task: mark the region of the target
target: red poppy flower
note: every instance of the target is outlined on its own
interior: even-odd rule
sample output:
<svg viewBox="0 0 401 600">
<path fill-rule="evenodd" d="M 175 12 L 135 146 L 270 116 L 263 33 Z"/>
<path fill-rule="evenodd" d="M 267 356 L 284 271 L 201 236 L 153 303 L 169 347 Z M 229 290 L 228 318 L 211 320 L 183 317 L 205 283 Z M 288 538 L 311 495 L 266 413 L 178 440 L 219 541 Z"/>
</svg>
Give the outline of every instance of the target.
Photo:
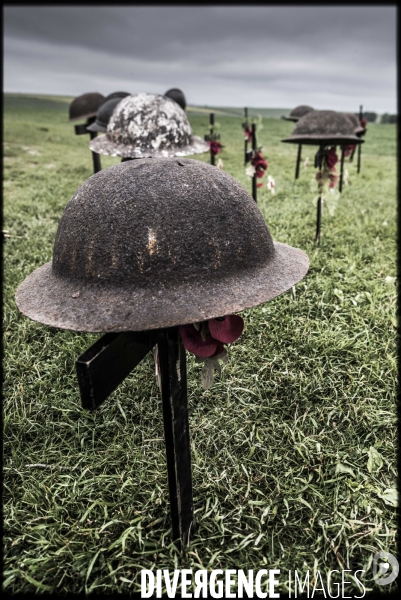
<svg viewBox="0 0 401 600">
<path fill-rule="evenodd" d="M 214 156 L 221 152 L 221 148 L 222 146 L 220 142 L 216 141 L 211 141 L 213 142 L 208 142 L 211 152 L 212 155 Z"/>
<path fill-rule="evenodd" d="M 218 347 L 218 341 L 214 339 L 210 334 L 204 342 L 200 332 L 196 330 L 193 324 L 179 326 L 179 330 L 182 340 L 185 349 L 197 356 L 202 357 L 209 357 L 215 354 Z"/>
<path fill-rule="evenodd" d="M 244 130 L 244 134 L 247 141 L 250 142 L 252 139 L 252 131 L 250 127 L 248 126 L 246 126 Z"/>
<path fill-rule="evenodd" d="M 334 169 L 335 166 L 338 161 L 338 157 L 335 150 L 335 147 L 331 147 L 326 153 L 326 161 L 327 165 L 330 169 Z"/>
<path fill-rule="evenodd" d="M 210 319 L 208 322 L 209 330 L 212 337 L 222 343 L 230 343 L 238 339 L 242 334 L 244 327 L 244 321 L 239 315 L 228 315 L 227 316 L 215 319 Z"/>
<path fill-rule="evenodd" d="M 224 351 L 225 349 L 223 343 L 219 341 L 217 341 L 217 348 L 215 352 L 212 356 L 217 356 L 221 355 Z"/>
<path fill-rule="evenodd" d="M 360 121 L 360 123 L 364 130 L 365 129 L 366 129 L 367 124 L 367 120 L 364 118 L 363 117 Z"/>
<path fill-rule="evenodd" d="M 263 177 L 268 166 L 268 162 L 266 161 L 262 155 L 261 151 L 257 151 L 259 152 L 256 152 L 251 162 L 251 164 L 255 167 L 256 173 L 256 177 L 259 178 Z"/>
</svg>

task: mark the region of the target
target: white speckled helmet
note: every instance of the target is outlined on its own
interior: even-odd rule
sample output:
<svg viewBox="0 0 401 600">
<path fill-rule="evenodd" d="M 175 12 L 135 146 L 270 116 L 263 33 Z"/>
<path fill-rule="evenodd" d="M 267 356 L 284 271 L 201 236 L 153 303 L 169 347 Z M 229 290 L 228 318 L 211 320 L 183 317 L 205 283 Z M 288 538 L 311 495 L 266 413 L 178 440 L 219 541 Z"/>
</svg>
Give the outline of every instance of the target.
<svg viewBox="0 0 401 600">
<path fill-rule="evenodd" d="M 97 153 L 130 158 L 186 156 L 205 152 L 209 150 L 208 144 L 199 137 L 193 135 L 188 119 L 183 109 L 173 100 L 165 96 L 145 93 L 139 93 L 125 98 L 118 104 L 112 114 L 107 127 L 106 135 L 93 139 L 88 146 Z"/>
</svg>

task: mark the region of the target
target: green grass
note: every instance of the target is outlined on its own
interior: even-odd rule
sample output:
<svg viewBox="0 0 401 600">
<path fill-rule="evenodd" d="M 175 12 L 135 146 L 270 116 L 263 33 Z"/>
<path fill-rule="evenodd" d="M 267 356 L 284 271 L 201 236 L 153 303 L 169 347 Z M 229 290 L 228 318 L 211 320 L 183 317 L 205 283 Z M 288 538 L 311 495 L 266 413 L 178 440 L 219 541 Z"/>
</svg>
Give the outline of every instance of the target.
<svg viewBox="0 0 401 600">
<path fill-rule="evenodd" d="M 4 458 L 4 585 L 6 592 L 124 592 L 140 590 L 139 569 L 268 569 L 310 571 L 312 585 L 318 569 L 323 576 L 333 569 L 367 570 L 362 579 L 367 589 L 392 590 L 394 585 L 381 589 L 373 583 L 371 564 L 375 553 L 383 549 L 395 553 L 396 510 L 390 491 L 396 487 L 396 320 L 395 258 L 396 130 L 393 125 L 370 125 L 362 152 L 362 172 L 357 176 L 356 165 L 347 163 L 351 181 L 342 194 L 326 195 L 320 247 L 314 244 L 317 190 L 314 169 L 302 167 L 299 181 L 293 182 L 297 147 L 279 142 L 292 131 L 292 123 L 266 117 L 257 137 L 276 183 L 277 194 L 259 189 L 258 203 L 274 239 L 303 249 L 311 259 L 309 274 L 291 291 L 262 306 L 242 313 L 246 324 L 242 337 L 229 348 L 229 363 L 207 393 L 200 386 L 200 366 L 188 355 L 188 385 L 195 513 L 198 529 L 189 547 L 180 554 L 171 537 L 161 403 L 155 381 L 153 360 L 150 354 L 93 415 L 81 409 L 74 361 L 98 336 L 54 329 L 37 324 L 20 314 L 13 299 L 17 286 L 36 268 L 50 260 L 59 219 L 71 195 L 93 172 L 87 136 L 75 136 L 68 118 L 68 99 L 5 96 L 4 116 L 4 228 L 10 232 L 4 243 L 4 397 L 3 420 Z M 251 190 L 243 164 L 242 117 L 219 117 L 224 169 Z M 195 134 L 202 135 L 208 130 L 208 115 L 188 114 Z M 120 159 L 101 156 L 103 168 L 118 163 Z M 346 587 L 347 594 L 362 595 L 355 582 Z M 302 151 L 313 162 L 314 147 Z M 285 575 L 279 590 L 286 593 Z M 195 158 L 208 161 L 207 154 Z"/>
</svg>

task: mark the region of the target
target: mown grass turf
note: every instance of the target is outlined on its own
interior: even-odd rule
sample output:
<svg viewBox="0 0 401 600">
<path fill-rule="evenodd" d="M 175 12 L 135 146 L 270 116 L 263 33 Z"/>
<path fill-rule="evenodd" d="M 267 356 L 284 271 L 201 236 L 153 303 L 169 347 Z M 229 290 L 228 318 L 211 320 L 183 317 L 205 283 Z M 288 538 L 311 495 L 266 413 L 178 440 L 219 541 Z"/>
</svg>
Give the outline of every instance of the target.
<svg viewBox="0 0 401 600">
<path fill-rule="evenodd" d="M 370 125 L 362 152 L 362 172 L 356 175 L 356 164 L 348 164 L 349 182 L 342 194 L 326 194 L 320 247 L 314 244 L 317 190 L 314 169 L 302 167 L 299 181 L 293 182 L 297 147 L 280 143 L 294 125 L 279 119 L 265 119 L 257 135 L 278 191 L 259 190 L 258 203 L 274 239 L 304 249 L 312 262 L 306 278 L 293 289 L 265 305 L 244 312 L 245 329 L 241 338 L 229 348 L 229 363 L 207 393 L 200 386 L 200 366 L 188 355 L 188 386 L 195 511 L 198 529 L 189 547 L 180 554 L 171 537 L 161 403 L 155 381 L 152 355 L 148 356 L 94 415 L 81 409 L 74 360 L 99 336 L 58 330 L 37 324 L 17 312 L 14 297 L 17 286 L 36 268 L 51 259 L 55 232 L 64 208 L 73 193 L 93 172 L 87 136 L 76 136 L 67 120 L 68 99 L 6 96 L 4 122 L 4 228 L 10 232 L 4 243 L 5 272 L 4 285 L 4 590 L 11 592 L 139 591 L 141 569 L 281 569 L 279 590 L 287 592 L 289 570 L 310 576 L 311 591 L 319 569 L 324 579 L 330 570 L 350 569 L 346 594 L 362 594 L 351 574 L 362 568 L 365 587 L 385 593 L 394 587 L 375 588 L 371 567 L 374 554 L 382 549 L 395 553 L 396 504 L 395 315 L 395 125 Z M 224 169 L 251 190 L 243 163 L 242 117 L 219 117 Z M 195 134 L 202 135 L 208 131 L 208 116 L 188 114 Z M 118 163 L 120 159 L 101 156 L 102 168 Z M 302 151 L 313 162 L 314 147 Z M 208 154 L 195 158 L 208 161 Z"/>
</svg>

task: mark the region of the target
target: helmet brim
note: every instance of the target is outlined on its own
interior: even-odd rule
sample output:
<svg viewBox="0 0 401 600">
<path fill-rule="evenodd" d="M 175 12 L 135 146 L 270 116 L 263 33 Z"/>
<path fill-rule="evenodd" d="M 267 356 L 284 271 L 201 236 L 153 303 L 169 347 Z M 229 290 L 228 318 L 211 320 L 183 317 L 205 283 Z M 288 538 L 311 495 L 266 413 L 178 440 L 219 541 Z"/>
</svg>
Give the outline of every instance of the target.
<svg viewBox="0 0 401 600">
<path fill-rule="evenodd" d="M 365 142 L 355 135 L 351 135 L 333 134 L 329 136 L 328 135 L 316 134 L 304 134 L 302 135 L 294 135 L 289 137 L 282 140 L 281 141 L 285 143 L 293 143 L 307 145 L 342 145 L 359 144 Z"/>
<path fill-rule="evenodd" d="M 114 156 L 119 156 L 125 158 L 147 158 L 151 157 L 160 158 L 187 156 L 195 154 L 200 154 L 209 151 L 209 145 L 202 138 L 192 135 L 190 144 L 183 146 L 173 146 L 169 148 L 160 149 L 148 148 L 144 149 L 134 144 L 120 144 L 112 142 L 106 135 L 90 141 L 89 148 L 96 153 Z"/>
<path fill-rule="evenodd" d="M 87 129 L 88 131 L 95 132 L 99 132 L 106 133 L 107 129 L 107 126 L 103 126 L 99 124 L 95 121 L 95 122 L 88 126 Z"/>
<path fill-rule="evenodd" d="M 108 286 L 104 284 L 74 280 L 56 275 L 50 262 L 37 269 L 25 279 L 16 292 L 16 303 L 22 313 L 33 320 L 52 327 L 83 332 L 113 332 L 150 330 L 191 323 L 239 312 L 271 300 L 291 288 L 305 276 L 309 267 L 309 260 L 306 254 L 300 250 L 279 242 L 274 242 L 275 251 L 268 264 L 250 271 L 246 270 L 226 278 L 213 279 L 198 279 L 159 289 L 142 289 L 121 285 Z"/>
</svg>

